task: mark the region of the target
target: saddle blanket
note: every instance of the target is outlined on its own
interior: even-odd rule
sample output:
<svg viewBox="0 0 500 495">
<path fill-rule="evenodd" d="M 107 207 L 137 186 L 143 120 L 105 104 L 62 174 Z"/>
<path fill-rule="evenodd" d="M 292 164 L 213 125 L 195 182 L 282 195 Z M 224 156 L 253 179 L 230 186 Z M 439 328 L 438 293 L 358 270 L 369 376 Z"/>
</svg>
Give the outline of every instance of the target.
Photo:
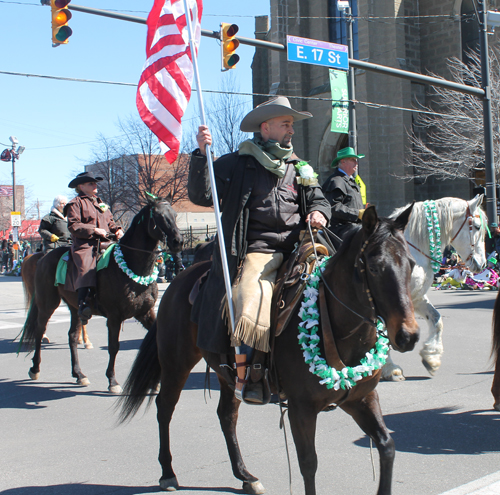
<svg viewBox="0 0 500 495">
<path fill-rule="evenodd" d="M 62 255 L 58 263 L 56 271 L 55 281 L 54 285 L 56 286 L 65 284 L 67 272 L 67 263 L 69 259 L 69 250 L 66 253 Z M 97 264 L 97 272 L 108 267 L 111 255 L 116 243 L 110 245 L 98 259 Z"/>
</svg>

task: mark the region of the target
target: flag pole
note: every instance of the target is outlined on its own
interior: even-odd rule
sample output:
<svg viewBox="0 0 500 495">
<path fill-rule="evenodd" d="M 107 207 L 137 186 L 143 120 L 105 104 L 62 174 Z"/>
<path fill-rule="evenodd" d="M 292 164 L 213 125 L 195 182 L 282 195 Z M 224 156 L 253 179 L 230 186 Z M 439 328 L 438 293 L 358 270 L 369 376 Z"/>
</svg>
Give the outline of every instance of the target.
<svg viewBox="0 0 500 495">
<path fill-rule="evenodd" d="M 235 326 L 233 305 L 232 298 L 231 282 L 230 278 L 222 226 L 214 171 L 213 168 L 213 162 L 210 145 L 206 144 L 206 154 L 209 174 L 216 222 L 217 232 L 224 277 L 231 328 L 234 333 Z M 186 18 L 186 23 L 188 31 L 190 48 L 192 57 L 195 81 L 196 81 L 197 92 L 200 114 L 201 124 L 206 126 L 206 118 L 203 100 L 197 60 L 197 55 L 193 38 L 190 11 L 187 4 L 187 0 L 183 0 Z M 240 347 L 235 347 L 236 353 L 240 355 Z"/>
</svg>

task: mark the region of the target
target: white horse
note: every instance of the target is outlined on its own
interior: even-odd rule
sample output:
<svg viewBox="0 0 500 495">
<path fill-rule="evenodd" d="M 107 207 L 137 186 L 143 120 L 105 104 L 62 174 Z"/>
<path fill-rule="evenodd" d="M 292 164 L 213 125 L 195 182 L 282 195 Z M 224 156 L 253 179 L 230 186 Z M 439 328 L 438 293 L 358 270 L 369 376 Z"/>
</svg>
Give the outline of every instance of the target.
<svg viewBox="0 0 500 495">
<path fill-rule="evenodd" d="M 433 282 L 434 276 L 433 265 L 442 260 L 442 251 L 448 244 L 453 246 L 470 271 L 476 273 L 482 270 L 486 263 L 484 240 L 487 220 L 485 215 L 480 208 L 484 195 L 477 195 L 473 200 L 467 201 L 457 198 L 444 198 L 431 202 L 416 202 L 405 232 L 405 236 L 416 263 L 412 273 L 411 284 L 412 299 L 415 312 L 427 320 L 429 327 L 429 335 L 420 352 L 422 362 L 432 376 L 440 368 L 443 351 L 442 335 L 443 325 L 441 315 L 430 302 L 426 294 Z M 382 372 L 382 380 L 397 381 L 405 379 L 401 368 L 394 363 L 389 355 Z M 391 217 L 395 216 L 406 207 L 396 209 Z M 440 228 L 440 232 L 435 230 L 437 224 Z M 438 237 L 440 237 L 441 249 L 439 248 Z"/>
</svg>

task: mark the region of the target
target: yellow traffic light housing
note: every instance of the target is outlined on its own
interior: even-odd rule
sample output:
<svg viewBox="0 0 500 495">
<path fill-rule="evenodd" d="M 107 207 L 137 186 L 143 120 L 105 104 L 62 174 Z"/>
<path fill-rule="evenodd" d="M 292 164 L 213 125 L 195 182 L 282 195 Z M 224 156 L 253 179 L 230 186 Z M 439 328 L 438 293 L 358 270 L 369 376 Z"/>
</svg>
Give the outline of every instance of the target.
<svg viewBox="0 0 500 495">
<path fill-rule="evenodd" d="M 72 31 L 67 22 L 71 19 L 72 15 L 68 7 L 71 0 L 51 0 L 50 5 L 51 5 L 52 23 L 52 38 L 53 46 L 57 46 L 68 43 L 68 38 L 72 35 Z"/>
<path fill-rule="evenodd" d="M 234 69 L 240 58 L 235 52 L 240 43 L 235 37 L 235 36 L 239 29 L 237 25 L 228 23 L 221 23 L 220 28 L 221 51 L 222 65 L 222 71 L 232 69 Z"/>
</svg>

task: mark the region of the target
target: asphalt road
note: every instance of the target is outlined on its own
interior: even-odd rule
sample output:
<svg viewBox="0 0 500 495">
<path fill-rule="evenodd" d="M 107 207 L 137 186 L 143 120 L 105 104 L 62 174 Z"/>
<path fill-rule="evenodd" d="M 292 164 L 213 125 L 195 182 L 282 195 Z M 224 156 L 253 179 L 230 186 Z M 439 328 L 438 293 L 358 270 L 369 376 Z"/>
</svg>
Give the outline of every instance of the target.
<svg viewBox="0 0 500 495">
<path fill-rule="evenodd" d="M 25 321 L 21 280 L 0 276 L 0 493 L 11 495 L 84 495 L 105 494 L 134 495 L 159 492 L 157 482 L 161 472 L 157 459 L 158 439 L 155 405 L 126 425 L 116 426 L 115 398 L 107 393 L 107 334 L 104 319 L 94 317 L 87 328 L 95 349 L 80 349 L 81 366 L 91 381 L 90 387 L 77 387 L 71 377 L 67 334 L 70 313 L 61 305 L 49 324 L 50 343 L 43 347 L 40 381 L 28 379 L 31 356 L 16 355 L 18 344 L 13 341 Z M 487 495 L 500 494 L 500 413 L 493 411 L 490 391 L 493 373 L 489 362 L 492 308 L 497 292 L 430 291 L 429 296 L 445 318 L 443 368 L 431 379 L 422 365 L 417 351 L 403 355 L 394 353 L 393 359 L 403 367 L 407 381 L 398 383 L 381 383 L 378 388 L 386 423 L 393 433 L 397 451 L 394 474 L 393 495 Z M 204 392 L 204 365 L 200 363 L 193 372 L 182 395 L 172 422 L 172 448 L 176 473 L 185 494 L 242 493 L 240 482 L 233 477 L 216 413 L 218 397 L 215 377 L 211 381 L 214 391 Z M 351 418 L 341 411 L 320 414 L 316 439 L 319 462 L 317 477 L 318 494 L 368 495 L 377 493 L 377 482 L 373 480 L 369 441 Z M 241 405 L 239 422 L 239 439 L 248 469 L 260 479 L 271 495 L 289 494 L 289 475 L 283 430 L 279 430 L 279 408 L 273 404 L 265 407 Z M 125 323 L 116 367 L 118 380 L 123 383 L 145 332 L 139 324 L 131 320 Z M 286 421 L 290 454 L 292 486 L 295 495 L 304 493 L 289 427 Z M 373 457 L 378 474 L 378 454 L 374 449 Z M 425 322 L 419 319 L 425 337 L 427 333 Z"/>
</svg>

